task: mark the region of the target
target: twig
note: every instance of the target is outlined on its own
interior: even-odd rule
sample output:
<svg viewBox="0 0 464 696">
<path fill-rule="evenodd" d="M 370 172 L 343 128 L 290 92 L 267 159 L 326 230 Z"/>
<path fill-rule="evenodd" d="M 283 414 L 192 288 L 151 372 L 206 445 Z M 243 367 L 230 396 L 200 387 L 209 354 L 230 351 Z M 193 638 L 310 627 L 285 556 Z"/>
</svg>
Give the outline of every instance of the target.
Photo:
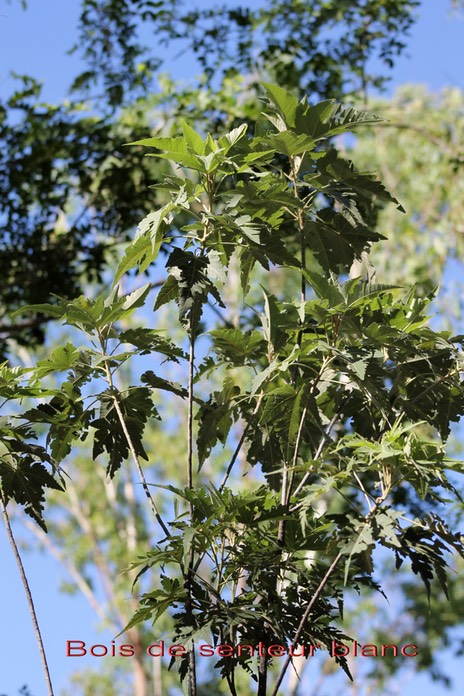
<svg viewBox="0 0 464 696">
<path fill-rule="evenodd" d="M 298 456 L 301 442 L 303 429 L 308 409 L 308 406 L 306 405 L 303 410 L 300 420 L 294 451 L 292 465 L 292 470 L 291 477 L 288 488 L 283 503 L 287 507 L 288 507 L 290 499 L 296 465 L 297 465 Z"/>
<path fill-rule="evenodd" d="M 136 467 L 145 493 L 148 499 L 152 512 L 160 525 L 164 533 L 169 537 L 170 533 L 160 514 L 155 502 L 150 492 L 143 470 L 141 466 L 129 433 L 118 401 L 116 395 L 113 395 L 114 402 L 116 411 L 121 424 L 122 429 L 126 438 L 134 463 Z"/>
<path fill-rule="evenodd" d="M 226 484 L 236 460 L 239 454 L 247 433 L 249 429 L 249 424 L 247 424 L 243 430 L 241 436 L 234 452 L 231 459 L 219 488 L 219 492 L 222 492 Z"/>
<path fill-rule="evenodd" d="M 58 549 L 45 532 L 36 525 L 26 519 L 24 524 L 30 531 L 44 546 L 51 554 L 58 561 L 63 565 L 93 609 L 102 622 L 112 623 L 110 617 L 106 614 L 96 596 L 88 583 L 75 565 L 72 560 L 65 558 L 63 553 Z M 118 630 L 121 628 L 118 626 Z"/>
<path fill-rule="evenodd" d="M 353 474 L 364 496 L 368 506 L 369 510 L 369 512 L 371 512 L 373 508 L 369 495 L 366 490 L 362 482 L 357 473 L 353 469 Z"/>
<path fill-rule="evenodd" d="M 167 537 L 169 537 L 170 533 L 162 518 L 154 500 L 150 492 L 145 476 L 128 430 L 116 395 L 113 393 L 113 399 L 116 411 L 130 451 L 134 463 L 138 472 L 143 489 L 149 502 L 150 507 L 154 515 Z M 108 384 L 113 391 L 114 389 L 113 381 L 108 361 L 105 361 L 105 368 Z M 102 349 L 104 349 L 104 345 L 102 343 Z"/>
<path fill-rule="evenodd" d="M 333 416 L 325 431 L 317 449 L 314 456 L 314 462 L 318 459 L 321 454 L 324 447 L 330 435 L 330 433 L 340 413 L 343 402 L 340 407 Z M 310 469 L 304 476 L 293 493 L 295 498 L 304 486 L 306 482 L 313 472 Z"/>
<path fill-rule="evenodd" d="M 342 556 L 342 552 L 339 552 L 328 569 L 307 606 L 305 611 L 301 619 L 290 649 L 277 679 L 276 684 L 272 692 L 271 696 L 277 696 L 279 688 L 282 682 L 288 668 L 292 660 L 292 653 L 299 642 L 302 633 L 307 620 L 314 605 L 337 566 Z"/>
<path fill-rule="evenodd" d="M 243 431 L 239 441 L 231 459 L 219 488 L 219 492 L 222 492 L 225 486 L 242 447 L 248 431 L 250 427 L 250 423 L 247 423 Z M 257 402 L 254 409 L 252 413 L 253 416 L 256 415 L 260 407 L 264 395 L 265 394 L 261 393 L 258 398 Z"/>
<path fill-rule="evenodd" d="M 45 680 L 49 696 L 54 696 L 53 688 L 45 650 L 35 609 L 34 603 L 25 571 L 17 545 L 12 531 L 4 497 L 2 491 L 0 491 L 0 504 L 2 508 L 2 512 L 9 542 L 14 554 L 28 603 L 34 630 L 39 650 L 43 668 Z"/>
<path fill-rule="evenodd" d="M 191 491 L 193 488 L 193 448 L 194 444 L 193 431 L 194 378 L 195 354 L 195 341 L 197 325 L 196 309 L 198 309 L 194 300 L 190 321 L 190 338 L 189 361 L 188 390 L 187 446 L 187 486 Z M 187 612 L 193 621 L 192 608 L 192 603 L 193 595 L 192 590 L 195 561 L 194 556 L 194 544 L 191 544 L 189 561 L 187 573 L 185 580 L 185 586 L 187 593 L 186 604 L 185 602 Z M 188 692 L 189 696 L 196 696 L 197 691 L 196 686 L 196 663 L 194 642 L 189 648 L 188 663 Z M 193 527 L 193 521 L 194 509 L 193 502 L 189 500 L 189 509 L 190 523 Z"/>
</svg>

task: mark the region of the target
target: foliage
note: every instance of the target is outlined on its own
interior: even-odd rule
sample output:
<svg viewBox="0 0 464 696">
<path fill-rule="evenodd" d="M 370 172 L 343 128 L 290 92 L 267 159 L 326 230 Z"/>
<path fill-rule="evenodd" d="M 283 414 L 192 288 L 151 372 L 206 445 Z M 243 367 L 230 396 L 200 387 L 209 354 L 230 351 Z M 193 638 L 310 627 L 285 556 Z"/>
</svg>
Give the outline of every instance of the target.
<svg viewBox="0 0 464 696">
<path fill-rule="evenodd" d="M 464 412 L 461 338 L 432 330 L 426 321 L 430 297 L 350 275 L 350 269 L 382 235 L 371 227 L 372 212 L 380 203 L 400 204 L 371 174 L 357 171 L 330 146 L 330 137 L 381 122 L 377 116 L 326 100 L 313 105 L 274 85 L 265 83 L 265 113 L 250 134 L 245 123 L 216 139 L 183 123 L 183 137 L 150 137 L 132 144 L 156 149 L 155 156 L 175 163 L 178 173 L 167 176 L 159 188 L 162 204 L 144 219 L 121 257 L 111 293 L 20 309 L 49 314 L 75 329 L 81 339 L 58 349 L 34 367 L 18 373 L 17 385 L 4 393 L 11 402 L 27 396 L 37 405 L 17 415 L 26 440 L 45 427 L 44 461 L 58 468 L 77 440 L 93 435 L 93 457 L 105 455 L 107 476 L 117 477 L 125 460 L 131 460 L 159 527 L 158 542 L 134 560 L 140 582 L 150 582 L 126 631 L 169 614 L 174 624 L 174 640 L 187 648 L 185 654 L 173 659 L 191 694 L 196 694 L 195 648 L 205 638 L 211 644 L 311 645 L 329 651 L 332 641 L 350 640 L 343 629 L 345 596 L 351 591 L 383 589 L 375 549 L 391 554 L 398 569 L 406 563 L 422 583 L 430 600 L 435 579 L 446 594 L 449 554 L 463 554 L 462 537 L 445 522 L 442 505 L 459 497 L 450 472 L 462 472 L 462 465 L 446 456 L 444 447 L 452 425 Z M 159 398 L 187 403 L 183 485 L 157 484 L 174 502 L 174 516 L 169 521 L 147 482 L 142 466 L 146 422 L 161 415 L 153 400 Z M 270 685 L 271 656 L 229 655 L 220 655 L 215 666 L 232 695 L 241 669 L 257 681 L 256 694 L 277 693 L 291 658 L 283 658 L 278 676 Z M 156 295 L 153 315 L 147 313 L 150 283 L 124 296 L 118 286 L 129 272 L 150 273 L 162 262 L 167 273 Z M 155 365 L 126 390 L 117 386 L 121 366 L 141 355 L 151 355 Z M 227 282 L 238 265 L 242 300 L 235 322 L 228 321 Z M 170 329 L 161 334 L 157 316 L 172 301 L 177 305 L 181 339 L 176 341 Z M 291 299 L 271 292 L 271 279 L 282 272 L 292 276 L 297 289 Z M 211 481 L 205 486 L 202 469 L 215 459 L 222 444 L 234 452 L 223 468 L 210 467 Z M 125 330 L 119 324 L 142 306 L 148 328 Z M 255 473 L 251 485 L 243 487 L 234 469 L 240 455 Z M 263 280 L 259 308 L 246 304 L 257 272 Z M 8 496 L 25 506 L 34 504 L 19 487 L 10 487 Z M 46 388 L 51 371 L 65 376 L 59 389 Z M 178 383 L 165 368 L 165 359 L 184 372 Z M 211 308 L 225 320 L 222 327 L 211 321 Z M 335 661 L 350 675 L 348 660 L 338 656 Z"/>
<path fill-rule="evenodd" d="M 5 355 L 12 350 L 11 339 L 23 346 L 43 343 L 49 317 L 39 314 L 23 322 L 10 323 L 7 312 L 30 302 L 52 302 L 54 293 L 73 299 L 90 283 L 102 283 L 105 270 L 111 266 L 115 244 L 126 241 L 139 220 L 149 212 L 145 192 L 148 181 L 161 181 L 166 170 L 157 162 L 154 168 L 130 151 L 121 154 L 122 143 L 141 138 L 147 118 L 145 101 L 126 118 L 118 109 L 157 91 L 157 75 L 163 60 L 175 50 L 192 50 L 204 75 L 203 84 L 210 91 L 212 83 L 223 85 L 242 72 L 252 75 L 252 102 L 256 102 L 257 75 L 321 98 L 338 98 L 370 84 L 381 84 L 383 76 L 366 74 L 367 59 L 376 56 L 389 67 L 404 45 L 404 37 L 412 23 L 418 0 L 306 1 L 271 0 L 244 7 L 238 2 L 212 6 L 203 2 L 185 4 L 177 0 L 135 0 L 82 0 L 76 51 L 85 59 L 85 69 L 72 82 L 72 100 L 60 105 L 45 104 L 40 96 L 40 84 L 31 76 L 15 76 L 19 84 L 14 93 L 0 102 L 0 270 L 5 281 L 0 288 L 0 344 Z M 221 97 L 209 95 L 211 108 L 204 114 L 201 103 L 197 109 L 209 119 L 208 130 L 225 129 L 218 107 Z M 176 111 L 192 110 L 193 100 L 187 96 L 185 100 L 174 98 Z M 233 106 L 241 121 L 244 113 Z M 155 35 L 155 42 L 143 37 Z"/>
<path fill-rule="evenodd" d="M 423 87 L 408 85 L 398 90 L 392 100 L 370 100 L 370 108 L 377 110 L 389 119 L 380 128 L 364 129 L 363 134 L 349 150 L 349 156 L 354 157 L 361 167 L 372 167 L 390 186 L 394 181 L 408 213 L 400 218 L 387 208 L 379 210 L 378 225 L 387 238 L 381 249 L 373 249 L 370 259 L 377 272 L 401 285 L 405 284 L 405 278 L 413 278 L 423 293 L 432 292 L 440 283 L 442 297 L 441 314 L 458 317 L 462 314 L 459 305 L 460 289 L 446 291 L 447 280 L 444 276 L 451 264 L 459 264 L 463 256 L 462 199 L 463 195 L 462 172 L 464 160 L 463 144 L 464 140 L 463 121 L 464 99 L 462 91 L 456 88 L 448 88 L 437 94 L 428 93 Z"/>
<path fill-rule="evenodd" d="M 151 46 L 143 45 L 136 30 L 139 24 L 156 35 L 158 46 L 167 46 L 178 41 L 193 52 L 209 79 L 228 71 L 250 73 L 257 65 L 264 64 L 271 75 L 282 84 L 301 89 L 310 94 L 330 94 L 336 98 L 360 85 L 382 84 L 383 79 L 366 73 L 366 63 L 373 55 L 391 67 L 395 58 L 404 47 L 404 39 L 413 21 L 413 13 L 420 3 L 416 0 L 377 0 L 346 2 L 272 0 L 245 6 L 239 2 L 223 4 L 191 3 L 187 6 L 179 0 L 138 0 L 130 5 L 120 0 L 83 0 L 80 21 L 80 38 L 74 49 L 84 53 L 89 68 L 74 81 L 74 89 L 103 87 L 110 106 L 121 105 L 128 93 L 146 92 L 151 85 L 152 76 L 162 63 L 163 55 L 153 55 Z"/>
</svg>

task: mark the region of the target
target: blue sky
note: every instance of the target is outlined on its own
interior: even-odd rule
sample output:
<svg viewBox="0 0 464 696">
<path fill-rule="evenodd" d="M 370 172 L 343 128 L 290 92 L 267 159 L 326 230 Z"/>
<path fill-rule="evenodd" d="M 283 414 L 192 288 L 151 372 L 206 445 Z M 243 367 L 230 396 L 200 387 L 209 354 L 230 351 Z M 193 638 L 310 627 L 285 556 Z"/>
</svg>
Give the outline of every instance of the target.
<svg viewBox="0 0 464 696">
<path fill-rule="evenodd" d="M 30 0 L 30 8 L 25 12 L 20 9 L 18 2 L 2 3 L 0 14 L 0 97 L 12 92 L 13 83 L 8 70 L 32 74 L 45 82 L 44 97 L 51 101 L 63 98 L 71 77 L 81 68 L 77 56 L 66 56 L 66 51 L 74 41 L 79 5 L 78 0 L 49 0 L 42 2 Z M 462 68 L 464 64 L 464 18 L 451 17 L 448 0 L 424 0 L 418 22 L 412 30 L 406 54 L 397 63 L 390 89 L 407 82 L 425 84 L 433 91 L 448 85 L 464 88 Z M 64 573 L 53 559 L 35 553 L 23 555 L 43 632 L 57 695 L 67 682 L 67 675 L 76 665 L 63 654 L 66 639 L 81 639 L 90 643 L 110 640 L 112 636 L 101 637 L 97 630 L 95 617 L 85 601 L 59 594 L 57 590 Z M 3 629 L 0 633 L 0 696 L 15 696 L 22 684 L 27 683 L 34 696 L 45 694 L 41 667 L 25 599 L 19 583 L 17 569 L 3 529 L 0 524 L 0 556 L 2 563 L 0 602 Z M 417 675 L 400 689 L 402 696 L 408 696 L 420 692 L 423 696 L 461 693 L 457 690 L 447 691 L 431 683 L 427 675 Z M 190 77 L 191 68 L 185 58 L 175 66 L 174 75 Z M 443 664 L 450 664 L 450 658 L 444 653 Z M 21 538 L 21 528 L 17 525 L 16 532 Z M 459 672 L 458 665 L 453 665 L 457 677 Z"/>
<path fill-rule="evenodd" d="M 79 12 L 79 0 L 49 0 L 45 3 L 30 0 L 28 11 L 22 11 L 18 0 L 11 0 L 11 3 L 2 3 L 0 15 L 0 96 L 9 93 L 14 85 L 9 73 L 12 68 L 16 73 L 29 73 L 44 81 L 44 97 L 53 101 L 65 97 L 70 75 L 75 75 L 81 66 L 77 55 L 65 55 L 76 39 L 75 29 Z M 435 91 L 445 85 L 464 87 L 462 69 L 464 54 L 464 19 L 450 13 L 450 0 L 423 0 L 418 23 L 413 27 L 406 52 L 396 64 L 391 87 L 407 82 L 422 83 Z M 172 67 L 174 74 L 179 77 L 190 76 L 192 71 L 192 62 L 184 57 Z M 212 0 L 205 0 L 204 4 L 213 5 Z"/>
</svg>

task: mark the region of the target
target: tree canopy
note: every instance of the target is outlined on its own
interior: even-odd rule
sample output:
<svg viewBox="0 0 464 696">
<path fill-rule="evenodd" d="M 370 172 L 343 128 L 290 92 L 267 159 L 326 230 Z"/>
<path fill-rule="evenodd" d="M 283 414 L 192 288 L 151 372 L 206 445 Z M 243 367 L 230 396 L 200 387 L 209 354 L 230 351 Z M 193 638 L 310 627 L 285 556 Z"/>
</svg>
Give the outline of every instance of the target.
<svg viewBox="0 0 464 696">
<path fill-rule="evenodd" d="M 154 173 L 132 153 L 122 150 L 122 143 L 140 138 L 147 127 L 146 119 L 125 119 L 122 110 L 155 91 L 165 49 L 176 45 L 194 54 L 205 76 L 205 86 L 213 90 L 213 102 L 207 115 L 209 128 L 224 129 L 224 117 L 217 113 L 223 81 L 242 74 L 250 75 L 255 95 L 257 79 L 269 78 L 312 98 L 337 98 L 383 82 L 385 75 L 368 73 L 369 58 L 376 56 L 389 67 L 403 47 L 418 0 L 357 0 L 353 2 L 292 1 L 284 0 L 246 4 L 183 3 L 178 0 L 126 2 L 122 0 L 83 0 L 75 49 L 83 59 L 87 68 L 70 83 L 72 99 L 67 104 L 49 105 L 40 98 L 40 84 L 31 76 L 19 78 L 18 90 L 0 102 L 0 272 L 9 281 L 1 287 L 2 324 L 0 338 L 11 336 L 23 343 L 42 341 L 47 317 L 37 316 L 25 326 L 7 324 L 7 310 L 32 301 L 49 301 L 54 293 L 74 298 L 86 283 L 101 280 L 113 244 L 126 240 L 134 226 L 148 212 L 145 190 Z M 187 116 L 194 106 L 190 101 L 180 102 L 175 106 Z M 152 36 L 161 50 L 154 54 Z"/>
<path fill-rule="evenodd" d="M 431 328 L 429 318 L 434 289 L 450 256 L 459 254 L 459 169 L 461 165 L 460 94 L 449 90 L 439 99 L 413 88 L 364 108 L 369 89 L 387 76 L 368 74 L 369 58 L 379 54 L 388 68 L 402 49 L 418 2 L 259 2 L 254 6 L 110 1 L 83 1 L 78 46 L 89 68 L 72 83 L 73 101 L 62 106 L 41 103 L 39 86 L 31 76 L 3 103 L 0 115 L 2 205 L 0 259 L 3 269 L 1 338 L 6 359 L 0 370 L 1 420 L 0 496 L 7 526 L 13 502 L 26 516 L 26 526 L 41 543 L 65 563 L 71 579 L 64 589 L 82 591 L 100 618 L 134 648 L 134 658 L 106 676 L 77 675 L 78 693 L 125 693 L 174 693 L 180 679 L 191 693 L 256 694 L 298 693 L 297 674 L 313 663 L 288 656 L 302 645 L 311 646 L 350 676 L 356 667 L 350 652 L 333 652 L 333 643 L 421 643 L 415 664 L 437 670 L 431 646 L 448 639 L 448 629 L 459 621 L 451 612 L 425 626 L 424 604 L 439 614 L 448 595 L 461 608 L 463 596 L 447 565 L 464 552 L 458 527 L 462 463 L 452 458 L 447 442 L 464 409 L 461 335 Z M 205 73 L 198 84 L 178 86 L 166 75 L 158 77 L 161 61 L 141 40 L 150 28 L 166 50 L 176 43 L 195 54 Z M 179 642 L 186 650 L 171 660 L 171 672 L 145 655 L 154 630 L 168 644 Z M 394 619 L 386 631 L 381 597 L 398 591 L 413 624 Z M 403 665 L 390 654 L 370 675 L 379 686 Z M 197 668 L 199 646 L 212 646 L 205 677 Z M 257 657 L 234 649 L 240 644 L 266 647 Z M 373 624 L 367 636 L 352 607 Z M 392 247 L 405 264 L 392 264 Z M 457 183 L 449 193 L 447 176 Z"/>
</svg>

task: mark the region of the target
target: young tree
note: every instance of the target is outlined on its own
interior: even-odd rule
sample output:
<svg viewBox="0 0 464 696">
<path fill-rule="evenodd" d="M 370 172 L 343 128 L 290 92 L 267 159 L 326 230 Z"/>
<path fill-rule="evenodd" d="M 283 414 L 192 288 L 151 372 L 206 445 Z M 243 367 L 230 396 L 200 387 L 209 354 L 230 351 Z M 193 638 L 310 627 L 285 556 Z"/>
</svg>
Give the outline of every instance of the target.
<svg viewBox="0 0 464 696">
<path fill-rule="evenodd" d="M 30 307 L 31 311 L 48 313 L 78 330 L 82 340 L 60 346 L 31 370 L 3 367 L 2 395 L 6 402 L 30 397 L 39 403 L 2 423 L 6 452 L 0 468 L 3 501 L 16 500 L 42 526 L 44 488 L 64 485 L 62 466 L 76 440 L 92 433 L 94 458 L 107 454 L 107 476 L 115 481 L 127 459 L 141 481 L 146 503 L 158 527 L 158 538 L 135 563 L 140 581 L 149 582 L 125 631 L 170 614 L 174 627 L 169 640 L 182 645 L 172 659 L 192 696 L 198 694 L 197 655 L 217 657 L 216 667 L 230 694 L 235 694 L 242 669 L 257 683 L 249 692 L 277 696 L 295 652 L 326 650 L 347 674 L 356 636 L 349 637 L 344 626 L 343 604 L 349 590 L 380 592 L 384 583 L 376 548 L 393 556 L 397 569 L 407 562 L 430 596 L 434 578 L 447 591 L 446 554 L 463 552 L 461 537 L 442 517 L 445 500 L 459 497 L 449 472 L 462 472 L 461 464 L 449 459 L 443 450 L 452 424 L 464 411 L 461 339 L 427 326 L 427 300 L 407 291 L 352 275 L 353 263 L 383 236 L 369 225 L 379 200 L 399 204 L 378 180 L 358 171 L 329 144 L 331 137 L 382 120 L 328 100 L 313 106 L 276 86 L 265 83 L 266 109 L 250 136 L 245 124 L 216 139 L 183 123 L 183 137 L 154 137 L 135 143 L 157 149 L 155 156 L 172 162 L 178 171 L 159 184 L 159 206 L 143 220 L 119 263 L 111 294 Z M 187 409 L 182 485 L 148 480 L 143 467 L 145 425 L 161 415 L 164 399 L 182 400 Z M 120 296 L 118 283 L 128 272 L 149 273 L 159 264 L 164 250 L 167 276 L 159 289 L 148 327 L 121 330 L 120 324 L 139 307 L 148 307 L 151 283 Z M 116 377 L 124 363 L 151 354 L 154 362 L 132 387 L 119 387 Z M 159 312 L 169 302 L 177 302 L 181 341 L 156 320 Z M 228 276 L 239 269 L 242 299 L 229 315 Z M 275 275 L 286 275 L 294 297 L 280 297 L 270 289 Z M 262 289 L 260 303 L 247 303 L 259 266 Z M 233 454 L 222 468 L 215 464 L 219 447 L 228 444 Z M 66 374 L 60 388 L 48 388 L 47 376 L 59 372 Z M 250 484 L 236 470 L 239 462 L 256 473 Z M 45 443 L 33 444 L 34 430 L 46 427 Z M 160 506 L 169 494 L 175 502 L 173 515 Z M 178 364 L 177 380 L 158 358 Z M 370 645 L 363 654 L 380 654 L 384 647 Z M 211 319 L 223 315 L 219 325 Z"/>
</svg>

